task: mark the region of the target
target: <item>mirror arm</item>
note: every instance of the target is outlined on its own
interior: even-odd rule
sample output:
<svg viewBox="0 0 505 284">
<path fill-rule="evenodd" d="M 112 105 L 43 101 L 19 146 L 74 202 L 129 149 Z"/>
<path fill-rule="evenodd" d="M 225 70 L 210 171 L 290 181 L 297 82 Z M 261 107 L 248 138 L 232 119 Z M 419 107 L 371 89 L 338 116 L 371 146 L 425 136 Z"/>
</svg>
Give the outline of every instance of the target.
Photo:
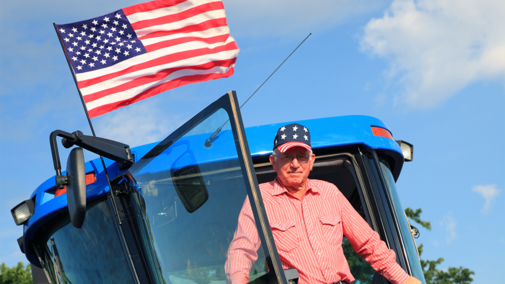
<svg viewBox="0 0 505 284">
<path fill-rule="evenodd" d="M 119 163 L 121 170 L 127 169 L 133 165 L 133 159 L 129 145 L 125 144 L 115 141 L 98 137 L 91 136 L 85 135 L 80 131 L 75 131 L 72 135 L 72 137 L 62 139 L 62 143 L 65 148 L 69 148 L 75 145 L 79 146 L 87 150 L 110 159 L 115 161 Z"/>
<path fill-rule="evenodd" d="M 125 144 L 119 142 L 98 137 L 84 135 L 81 131 L 77 131 L 70 133 L 59 130 L 55 130 L 50 135 L 50 142 L 54 168 L 56 172 L 56 185 L 58 189 L 63 188 L 68 182 L 67 177 L 61 175 L 61 166 L 56 139 L 57 136 L 62 137 L 62 144 L 67 149 L 75 145 L 79 146 L 87 150 L 115 161 L 119 163 L 120 167 L 120 170 L 128 169 L 134 162 L 129 145 Z"/>
<path fill-rule="evenodd" d="M 50 143 L 52 156 L 53 160 L 54 168 L 56 172 L 56 178 L 55 176 L 56 184 L 56 188 L 58 189 L 62 189 L 68 182 L 68 180 L 66 176 L 62 176 L 61 171 L 61 166 L 57 144 L 56 139 L 57 136 L 63 137 L 67 137 L 71 138 L 72 134 L 69 133 L 64 131 L 58 130 L 54 130 L 50 135 Z"/>
</svg>

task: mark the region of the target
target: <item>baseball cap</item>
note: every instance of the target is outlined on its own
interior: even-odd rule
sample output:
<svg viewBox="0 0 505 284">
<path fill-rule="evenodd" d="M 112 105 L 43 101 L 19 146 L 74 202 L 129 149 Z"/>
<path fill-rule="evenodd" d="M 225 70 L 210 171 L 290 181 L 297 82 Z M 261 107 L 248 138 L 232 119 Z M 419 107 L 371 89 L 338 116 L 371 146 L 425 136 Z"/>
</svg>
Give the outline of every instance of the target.
<svg viewBox="0 0 505 284">
<path fill-rule="evenodd" d="M 310 134 L 309 130 L 305 127 L 297 123 L 293 123 L 280 127 L 275 137 L 274 141 L 274 145 L 273 149 L 278 148 L 281 153 L 285 152 L 289 149 L 295 147 L 302 147 L 310 151 L 311 151 L 311 143 Z"/>
</svg>

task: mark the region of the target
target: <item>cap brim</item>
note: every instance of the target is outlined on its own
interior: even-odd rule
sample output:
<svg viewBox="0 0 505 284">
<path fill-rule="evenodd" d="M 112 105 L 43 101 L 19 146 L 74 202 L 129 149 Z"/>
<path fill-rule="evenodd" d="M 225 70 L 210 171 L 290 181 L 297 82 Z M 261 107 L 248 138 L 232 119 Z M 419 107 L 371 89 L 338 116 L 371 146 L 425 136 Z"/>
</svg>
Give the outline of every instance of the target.
<svg viewBox="0 0 505 284">
<path fill-rule="evenodd" d="M 308 144 L 301 142 L 287 142 L 277 147 L 281 153 L 283 153 L 290 149 L 294 147 L 302 147 L 310 151 L 312 150 L 310 146 Z"/>
</svg>

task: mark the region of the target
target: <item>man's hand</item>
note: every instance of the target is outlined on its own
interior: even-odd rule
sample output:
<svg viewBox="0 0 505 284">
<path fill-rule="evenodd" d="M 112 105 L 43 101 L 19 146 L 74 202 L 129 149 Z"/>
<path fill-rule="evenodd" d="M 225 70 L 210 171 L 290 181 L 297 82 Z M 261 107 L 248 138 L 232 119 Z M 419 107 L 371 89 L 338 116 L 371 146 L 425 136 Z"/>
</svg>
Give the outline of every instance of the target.
<svg viewBox="0 0 505 284">
<path fill-rule="evenodd" d="M 421 284 L 423 283 L 419 280 L 411 276 L 411 277 L 408 278 L 406 282 L 403 283 L 405 284 Z"/>
</svg>

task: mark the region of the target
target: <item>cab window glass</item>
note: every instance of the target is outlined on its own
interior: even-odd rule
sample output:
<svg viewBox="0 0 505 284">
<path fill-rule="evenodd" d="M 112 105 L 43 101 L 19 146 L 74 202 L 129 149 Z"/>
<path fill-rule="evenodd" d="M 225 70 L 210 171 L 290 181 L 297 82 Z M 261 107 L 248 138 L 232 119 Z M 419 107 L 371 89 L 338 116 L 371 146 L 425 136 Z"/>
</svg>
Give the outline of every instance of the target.
<svg viewBox="0 0 505 284">
<path fill-rule="evenodd" d="M 134 283 L 116 229 L 106 201 L 101 201 L 88 206 L 84 223 L 81 229 L 75 228 L 70 222 L 69 216 L 59 220 L 47 238 L 46 242 L 38 245 L 37 255 L 42 258 L 52 283 L 70 283 L 74 284 L 101 283 Z"/>
</svg>

